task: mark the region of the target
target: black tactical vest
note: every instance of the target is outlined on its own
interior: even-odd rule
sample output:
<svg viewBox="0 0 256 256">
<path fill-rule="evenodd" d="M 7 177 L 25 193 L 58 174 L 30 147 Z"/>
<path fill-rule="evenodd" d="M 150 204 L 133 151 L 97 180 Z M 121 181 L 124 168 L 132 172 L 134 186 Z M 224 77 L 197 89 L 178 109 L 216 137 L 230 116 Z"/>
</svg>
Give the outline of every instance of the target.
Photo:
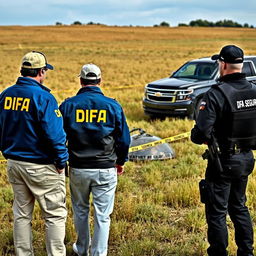
<svg viewBox="0 0 256 256">
<path fill-rule="evenodd" d="M 249 89 L 238 90 L 226 83 L 219 85 L 218 87 L 225 96 L 230 106 L 231 112 L 226 121 L 227 127 L 226 126 L 228 144 L 230 148 L 236 148 L 234 147 L 245 149 L 256 149 L 256 86 L 252 84 L 252 87 Z"/>
</svg>

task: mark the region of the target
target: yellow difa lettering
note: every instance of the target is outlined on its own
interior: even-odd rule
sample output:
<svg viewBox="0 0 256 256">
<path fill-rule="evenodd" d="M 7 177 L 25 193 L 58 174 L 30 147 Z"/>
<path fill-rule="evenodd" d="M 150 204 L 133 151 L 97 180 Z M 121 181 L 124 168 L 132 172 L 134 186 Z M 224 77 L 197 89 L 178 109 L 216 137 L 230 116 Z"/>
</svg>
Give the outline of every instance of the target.
<svg viewBox="0 0 256 256">
<path fill-rule="evenodd" d="M 89 110 L 88 109 L 84 112 L 86 112 L 86 118 L 85 122 L 89 122 Z"/>
<path fill-rule="evenodd" d="M 4 109 L 8 110 L 11 109 L 12 103 L 12 98 L 10 97 L 6 97 L 4 103 Z"/>
<path fill-rule="evenodd" d="M 22 111 L 26 110 L 24 111 L 28 112 L 29 110 L 30 99 L 29 98 L 25 98 L 22 105 L 21 110 Z"/>
<path fill-rule="evenodd" d="M 90 112 L 90 122 L 93 122 L 93 119 L 98 117 L 96 116 L 98 115 L 96 115 L 98 111 L 99 110 L 93 109 L 91 110 L 90 110 L 89 114 Z"/>
<path fill-rule="evenodd" d="M 5 100 L 4 105 L 4 109 L 9 110 L 21 111 L 25 111 L 28 112 L 29 110 L 30 100 L 29 98 L 15 97 L 6 97 Z"/>
<path fill-rule="evenodd" d="M 12 110 L 15 110 L 16 98 L 17 97 L 13 97 Z"/>
<path fill-rule="evenodd" d="M 76 122 L 84 122 L 85 117 L 84 110 L 81 109 L 77 109 L 76 112 Z"/>
<path fill-rule="evenodd" d="M 87 110 L 80 109 L 76 109 L 76 122 L 84 122 L 88 123 L 97 122 L 97 123 L 101 122 L 106 123 L 107 121 L 107 112 L 106 110 L 102 110 L 92 109 L 93 110 L 85 109 Z"/>
<path fill-rule="evenodd" d="M 18 97 L 16 101 L 15 111 L 16 110 L 17 112 L 18 108 L 22 105 L 23 98 L 19 97 Z"/>
<path fill-rule="evenodd" d="M 55 112 L 57 117 L 61 117 L 62 115 L 59 109 L 56 109 Z"/>
<path fill-rule="evenodd" d="M 106 123 L 106 110 L 100 110 L 99 113 L 97 121 L 98 123 L 102 121 L 104 123 Z"/>
</svg>

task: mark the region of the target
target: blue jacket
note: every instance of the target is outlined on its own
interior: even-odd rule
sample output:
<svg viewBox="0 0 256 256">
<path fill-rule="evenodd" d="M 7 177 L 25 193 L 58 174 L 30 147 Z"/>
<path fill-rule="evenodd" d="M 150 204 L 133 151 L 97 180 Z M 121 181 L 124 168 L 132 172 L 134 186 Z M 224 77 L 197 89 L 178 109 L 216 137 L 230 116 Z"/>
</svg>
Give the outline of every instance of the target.
<svg viewBox="0 0 256 256">
<path fill-rule="evenodd" d="M 123 165 L 127 159 L 130 140 L 130 135 L 125 116 L 121 107 L 118 102 L 113 99 L 104 96 L 99 87 L 95 86 L 88 86 L 80 89 L 76 96 L 68 99 L 61 104 L 60 109 L 62 113 L 64 121 L 64 127 L 67 135 L 69 154 L 69 163 L 71 167 L 80 168 L 108 168 L 112 167 L 116 164 Z"/>
<path fill-rule="evenodd" d="M 25 77 L 19 77 L 15 85 L 11 86 L 1 93 L 0 98 L 0 149 L 6 159 L 10 158 L 11 159 L 24 161 L 41 164 L 54 164 L 59 168 L 63 168 L 65 165 L 68 158 L 67 148 L 65 147 L 66 137 L 63 127 L 63 120 L 56 101 L 54 97 L 50 94 L 50 90 L 31 78 Z"/>
</svg>

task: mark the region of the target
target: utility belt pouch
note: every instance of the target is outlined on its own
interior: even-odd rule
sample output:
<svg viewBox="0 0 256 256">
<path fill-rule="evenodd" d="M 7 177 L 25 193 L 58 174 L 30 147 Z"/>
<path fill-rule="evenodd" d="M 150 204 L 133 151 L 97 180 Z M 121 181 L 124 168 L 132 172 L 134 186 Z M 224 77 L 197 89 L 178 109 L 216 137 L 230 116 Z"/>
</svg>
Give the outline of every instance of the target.
<svg viewBox="0 0 256 256">
<path fill-rule="evenodd" d="M 207 148 L 204 153 L 202 155 L 203 160 L 208 159 L 209 159 L 209 151 Z"/>
<path fill-rule="evenodd" d="M 199 183 L 200 199 L 201 202 L 205 204 L 207 200 L 208 194 L 208 187 L 207 183 L 205 179 L 202 179 Z"/>
</svg>

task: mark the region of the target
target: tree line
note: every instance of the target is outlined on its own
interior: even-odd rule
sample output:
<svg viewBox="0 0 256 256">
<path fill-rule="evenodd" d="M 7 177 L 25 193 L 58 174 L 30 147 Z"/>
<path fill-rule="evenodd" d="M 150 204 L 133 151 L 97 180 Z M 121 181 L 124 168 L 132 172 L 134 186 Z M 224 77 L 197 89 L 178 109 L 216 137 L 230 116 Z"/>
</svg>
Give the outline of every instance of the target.
<svg viewBox="0 0 256 256">
<path fill-rule="evenodd" d="M 240 24 L 237 22 L 230 20 L 228 20 L 226 19 L 215 22 L 210 21 L 206 20 L 198 19 L 197 20 L 193 20 L 188 23 L 190 24 L 180 23 L 179 22 L 178 26 L 183 26 L 200 27 L 238 27 L 243 28 L 241 27 L 248 28 L 254 28 L 254 26 L 252 25 L 247 24 L 249 23 Z"/>
<path fill-rule="evenodd" d="M 215 22 L 210 21 L 206 20 L 198 19 L 197 20 L 193 20 L 188 23 L 189 24 L 183 23 L 179 23 L 178 26 L 181 27 L 189 26 L 192 27 L 225 27 L 250 28 L 254 28 L 254 26 L 252 25 L 247 24 L 249 23 L 240 24 L 237 22 L 230 20 L 226 19 Z M 71 24 L 72 25 L 105 25 L 100 23 L 88 22 L 87 24 L 83 24 L 83 23 L 79 21 L 76 21 Z M 170 27 L 170 25 L 168 22 L 164 21 L 159 24 L 152 25 L 155 27 Z M 64 25 L 60 22 L 56 22 L 55 25 Z M 130 25 L 131 27 L 133 26 L 131 25 Z"/>
</svg>

